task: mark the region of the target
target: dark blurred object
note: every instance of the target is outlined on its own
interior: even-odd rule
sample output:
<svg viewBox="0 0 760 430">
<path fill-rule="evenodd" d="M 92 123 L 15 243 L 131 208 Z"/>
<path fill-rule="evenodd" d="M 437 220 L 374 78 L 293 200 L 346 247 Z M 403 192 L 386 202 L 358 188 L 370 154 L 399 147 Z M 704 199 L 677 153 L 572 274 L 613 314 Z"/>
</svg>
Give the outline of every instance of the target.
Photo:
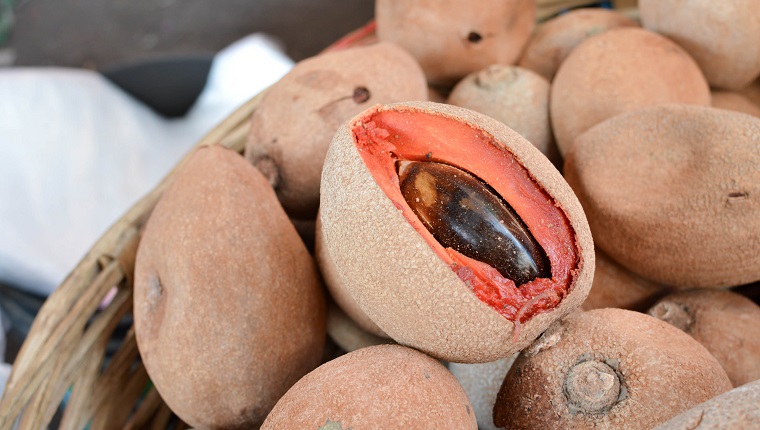
<svg viewBox="0 0 760 430">
<path fill-rule="evenodd" d="M 760 305 L 760 281 L 732 288 L 733 291 L 743 295 L 754 301 L 756 303 Z"/>
<path fill-rule="evenodd" d="M 369 21 L 374 14 L 374 0 L 221 0 L 217 1 L 197 0 L 26 0 L 16 1 L 15 24 L 8 43 L 16 52 L 15 66 L 44 66 L 51 65 L 100 69 L 119 64 L 173 54 L 212 54 L 246 35 L 257 32 L 263 32 L 276 36 L 284 42 L 287 55 L 296 60 L 314 55 L 341 36 Z"/>
<path fill-rule="evenodd" d="M 185 57 L 170 57 L 137 62 L 125 65 L 107 68 L 101 72 L 107 78 L 125 91 L 144 103 L 163 116 L 171 118 L 184 116 L 193 104 L 204 87 L 213 61 L 213 55 L 197 55 Z"/>
</svg>

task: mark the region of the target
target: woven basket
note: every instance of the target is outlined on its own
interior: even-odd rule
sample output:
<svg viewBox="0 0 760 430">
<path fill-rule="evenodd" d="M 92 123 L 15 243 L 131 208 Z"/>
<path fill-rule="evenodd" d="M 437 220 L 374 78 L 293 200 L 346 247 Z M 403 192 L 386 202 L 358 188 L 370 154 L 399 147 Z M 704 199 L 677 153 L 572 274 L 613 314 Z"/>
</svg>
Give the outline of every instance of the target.
<svg viewBox="0 0 760 430">
<path fill-rule="evenodd" d="M 60 429 L 105 428 L 143 429 L 188 428 L 175 417 L 152 386 L 140 360 L 133 329 L 129 330 L 114 354 L 106 358 L 106 348 L 118 324 L 131 318 L 134 262 L 141 233 L 154 207 L 177 169 L 187 161 L 187 155 L 159 185 L 135 205 L 102 236 L 41 308 L 17 357 L 0 404 L 0 430 L 13 428 L 15 422 L 22 429 L 47 427 L 55 415 L 60 413 Z M 243 152 L 251 116 L 262 98 L 263 92 L 245 103 L 201 140 L 195 147 L 219 144 L 239 152 Z M 326 51 L 374 42 L 374 25 L 370 23 L 332 45 Z M 596 3 L 592 1 L 553 0 L 539 2 L 538 19 L 549 17 L 564 9 Z M 65 408 L 60 407 L 65 398 Z"/>
</svg>

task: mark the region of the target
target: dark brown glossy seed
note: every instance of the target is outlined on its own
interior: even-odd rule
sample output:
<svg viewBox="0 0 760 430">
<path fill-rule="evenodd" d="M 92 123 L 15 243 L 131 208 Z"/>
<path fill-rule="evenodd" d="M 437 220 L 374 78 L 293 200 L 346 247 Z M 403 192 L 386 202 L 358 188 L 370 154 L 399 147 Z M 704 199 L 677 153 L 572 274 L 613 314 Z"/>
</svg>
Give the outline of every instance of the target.
<svg viewBox="0 0 760 430">
<path fill-rule="evenodd" d="M 505 277 L 512 280 L 519 286 L 539 277 L 551 278 L 550 265 L 546 255 L 512 207 L 480 180 L 471 174 L 453 166 L 435 162 L 399 161 L 397 165 L 402 194 L 413 211 L 440 244 L 473 259 L 489 264 Z"/>
</svg>

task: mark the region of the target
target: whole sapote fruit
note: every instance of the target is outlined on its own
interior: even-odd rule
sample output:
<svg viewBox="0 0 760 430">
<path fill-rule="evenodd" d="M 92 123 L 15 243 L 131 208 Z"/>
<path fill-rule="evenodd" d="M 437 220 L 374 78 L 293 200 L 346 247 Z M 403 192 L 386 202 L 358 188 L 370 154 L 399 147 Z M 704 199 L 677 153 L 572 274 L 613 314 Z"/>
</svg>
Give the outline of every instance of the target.
<svg viewBox="0 0 760 430">
<path fill-rule="evenodd" d="M 200 428 L 252 428 L 261 424 L 278 399 L 301 377 L 319 365 L 325 340 L 325 301 L 315 264 L 279 203 L 267 180 L 238 154 L 220 146 L 199 148 L 177 172 L 149 218 L 137 252 L 134 285 L 134 328 L 142 362 L 161 397 L 183 421 Z"/>
<path fill-rule="evenodd" d="M 696 60 L 711 86 L 721 88 L 738 90 L 760 76 L 760 46 L 757 42 L 760 38 L 760 2 L 753 0 L 722 0 L 718 2 L 711 0 L 639 0 L 639 8 L 642 24 L 646 28 L 664 35 L 682 47 Z"/>
<path fill-rule="evenodd" d="M 749 299 L 737 293 L 721 289 L 694 289 L 685 291 L 674 292 L 664 297 L 648 310 L 649 314 L 678 328 L 691 336 L 702 344 L 721 364 L 735 387 L 752 381 L 760 379 L 760 339 L 757 335 L 757 330 L 760 326 L 760 307 Z"/>
<path fill-rule="evenodd" d="M 280 400 L 265 421 L 261 429 L 307 429 L 342 430 L 367 428 L 390 429 L 477 429 L 475 415 L 466 394 L 454 376 L 438 361 L 416 350 L 396 345 L 383 345 L 364 348 L 344 355 L 324 364 L 301 379 Z"/>
<path fill-rule="evenodd" d="M 420 64 L 429 82 L 440 85 L 452 85 L 465 76 L 492 64 L 515 64 L 535 25 L 536 0 L 377 0 L 374 6 L 379 40 L 395 43 L 407 50 Z"/>
<path fill-rule="evenodd" d="M 557 160 L 558 154 L 553 138 L 549 117 L 549 97 L 550 85 L 547 80 L 530 70 L 519 67 L 496 64 L 474 73 L 470 74 L 457 83 L 448 98 L 447 103 L 476 111 L 489 116 L 500 121 L 523 136 L 553 161 Z"/>
<path fill-rule="evenodd" d="M 683 288 L 707 288 L 739 285 L 760 280 L 760 133 L 760 119 L 745 114 L 707 107 L 683 105 L 664 105 L 632 112 L 612 118 L 594 127 L 578 139 L 566 158 L 565 176 L 583 205 L 593 232 L 596 245 L 621 265 L 643 277 L 662 284 Z"/>
<path fill-rule="evenodd" d="M 710 92 L 708 84 L 694 60 L 681 48 L 670 40 L 658 34 L 637 27 L 624 27 L 610 30 L 586 39 L 575 48 L 561 65 L 552 83 L 550 98 L 550 114 L 555 137 L 559 150 L 563 156 L 574 143 L 575 139 L 591 127 L 618 114 L 660 104 L 679 103 L 710 106 Z"/>
<path fill-rule="evenodd" d="M 728 377 L 714 357 L 700 344 L 681 331 L 657 319 L 638 312 L 609 308 L 577 313 L 556 323 L 517 358 L 503 382 L 494 407 L 494 421 L 497 426 L 518 429 L 534 429 L 650 428 L 696 405 L 731 389 Z"/>
<path fill-rule="evenodd" d="M 594 265 L 593 245 L 584 215 L 573 193 L 550 161 L 523 137 L 496 120 L 466 109 L 434 103 L 408 103 L 370 108 L 341 127 L 330 146 L 323 171 L 320 216 L 322 240 L 346 288 L 364 313 L 393 340 L 445 360 L 459 362 L 487 362 L 507 357 L 530 343 L 553 321 L 579 307 L 589 289 Z"/>
<path fill-rule="evenodd" d="M 551 82 L 559 67 L 573 49 L 584 40 L 592 36 L 614 28 L 623 27 L 635 27 L 639 25 L 629 18 L 615 11 L 602 8 L 593 7 L 573 9 L 545 22 L 538 27 L 529 40 L 520 58 L 518 65 L 533 71 Z"/>
<path fill-rule="evenodd" d="M 324 158 L 331 139 L 338 127 L 356 114 L 377 103 L 388 103 L 413 100 L 427 100 L 427 83 L 420 67 L 410 55 L 398 46 L 386 42 L 372 45 L 329 52 L 299 62 L 290 72 L 268 89 L 251 118 L 251 126 L 245 153 L 246 158 L 268 178 L 287 213 L 295 218 L 314 220 L 318 208 L 320 176 Z"/>
</svg>

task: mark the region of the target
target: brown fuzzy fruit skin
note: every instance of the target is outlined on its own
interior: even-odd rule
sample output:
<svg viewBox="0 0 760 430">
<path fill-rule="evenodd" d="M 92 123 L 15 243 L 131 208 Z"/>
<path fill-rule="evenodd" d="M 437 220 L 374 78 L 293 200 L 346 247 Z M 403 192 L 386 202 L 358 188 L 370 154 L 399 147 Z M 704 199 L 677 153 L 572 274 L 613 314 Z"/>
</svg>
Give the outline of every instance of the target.
<svg viewBox="0 0 760 430">
<path fill-rule="evenodd" d="M 549 115 L 549 98 L 550 84 L 546 79 L 529 70 L 520 67 L 503 65 L 491 65 L 480 71 L 468 75 L 455 86 L 446 103 L 476 111 L 500 121 L 523 136 L 554 162 L 559 163 L 557 150 L 553 139 Z"/>
<path fill-rule="evenodd" d="M 466 109 L 434 103 L 404 103 L 383 107 L 376 107 L 360 115 L 339 129 L 328 152 L 322 178 L 322 196 L 320 212 L 324 241 L 348 290 L 364 312 L 386 333 L 400 344 L 411 346 L 440 359 L 457 362 L 488 362 L 507 357 L 528 345 L 555 320 L 578 308 L 588 293 L 594 268 L 593 242 L 581 208 L 572 191 L 548 159 L 524 138 L 496 120 Z M 351 129 L 354 123 L 376 111 L 420 112 L 440 116 L 474 127 L 492 136 L 528 170 L 532 177 L 565 213 L 574 233 L 579 256 L 570 290 L 556 308 L 534 315 L 515 331 L 515 324 L 478 299 L 471 290 L 441 258 L 409 222 L 375 181 L 357 149 Z"/>
<path fill-rule="evenodd" d="M 680 103 L 710 106 L 710 92 L 707 82 L 693 59 L 682 49 L 667 38 L 640 28 L 617 28 L 588 38 L 574 49 L 560 67 L 552 84 L 550 112 L 555 138 L 562 156 L 566 154 L 576 138 L 594 125 L 619 114 L 650 106 L 669 103 Z"/>
<path fill-rule="evenodd" d="M 386 334 L 367 316 L 347 289 L 345 283 L 341 278 L 339 272 L 334 263 L 324 242 L 323 227 L 321 221 L 321 217 L 318 216 L 316 222 L 316 234 L 315 257 L 325 285 L 336 305 L 354 322 L 363 330 L 375 336 L 385 338 L 389 338 Z"/>
<path fill-rule="evenodd" d="M 757 42 L 760 38 L 760 3 L 755 0 L 723 0 L 717 3 L 711 0 L 691 0 L 687 2 L 676 0 L 639 0 L 639 9 L 642 23 L 645 28 L 655 31 L 671 39 L 682 47 L 696 60 L 711 86 L 726 89 L 739 89 L 747 85 L 760 75 L 760 46 Z"/>
<path fill-rule="evenodd" d="M 637 275 L 621 266 L 598 248 L 595 248 L 596 262 L 593 284 L 588 296 L 582 305 L 582 309 L 586 311 L 594 309 L 609 308 L 618 308 L 644 312 L 669 291 L 668 287 L 648 280 Z"/>
<path fill-rule="evenodd" d="M 757 167 L 760 163 L 760 120 L 752 116 L 714 108 L 683 105 L 668 105 L 649 108 L 616 117 L 596 126 L 580 137 L 566 159 L 565 176 L 583 205 L 593 232 L 596 245 L 624 267 L 652 281 L 680 288 L 709 288 L 739 285 L 760 280 L 760 180 Z"/>
<path fill-rule="evenodd" d="M 745 113 L 760 118 L 760 107 L 741 94 L 735 92 L 725 91 L 713 91 L 711 94 L 712 99 L 711 106 L 717 108 L 735 111 Z"/>
<path fill-rule="evenodd" d="M 428 91 L 426 81 L 419 66 L 411 56 L 398 46 L 386 43 L 379 43 L 371 46 L 352 48 L 323 54 L 299 62 L 289 73 L 268 89 L 251 119 L 251 129 L 245 151 L 246 158 L 263 172 L 273 185 L 286 212 L 294 218 L 314 219 L 318 208 L 320 177 L 323 161 L 332 136 L 340 125 L 366 108 L 375 104 L 414 100 L 428 100 Z"/>
<path fill-rule="evenodd" d="M 629 18 L 614 11 L 601 8 L 579 8 L 560 15 L 546 22 L 539 26 L 529 40 L 518 63 L 519 66 L 532 70 L 550 81 L 553 79 L 560 65 L 574 48 L 587 38 L 611 29 L 621 27 L 638 27 L 637 23 Z"/>
<path fill-rule="evenodd" d="M 647 312 L 653 316 L 663 320 L 685 332 L 701 343 L 721 364 L 735 387 L 760 379 L 760 339 L 757 335 L 757 331 L 760 326 L 760 307 L 746 297 L 727 290 L 689 290 L 670 294 L 659 301 Z"/>
<path fill-rule="evenodd" d="M 760 423 L 760 381 L 755 381 L 729 391 L 694 407 L 657 426 L 654 430 L 682 430 L 705 429 L 723 429 L 748 430 L 757 428 Z"/>
<path fill-rule="evenodd" d="M 536 5 L 534 0 L 423 0 L 417 1 L 395 0 L 377 0 L 375 6 L 378 39 L 398 44 L 411 53 L 421 65 L 429 82 L 441 85 L 452 85 L 468 74 L 482 69 L 490 64 L 515 64 L 535 25 Z"/>
<path fill-rule="evenodd" d="M 504 380 L 494 408 L 494 423 L 516 429 L 540 428 L 545 429 L 650 428 L 696 405 L 731 389 L 731 384 L 721 366 L 703 346 L 684 333 L 661 321 L 642 313 L 612 308 L 579 313 L 558 322 L 518 357 Z"/>
<path fill-rule="evenodd" d="M 202 428 L 251 428 L 260 424 L 279 398 L 301 377 L 319 365 L 325 338 L 325 301 L 315 264 L 283 211 L 266 179 L 239 155 L 219 145 L 198 149 L 179 171 L 151 214 L 137 252 L 134 288 L 134 322 L 137 342 L 144 365 L 162 398 L 184 422 Z"/>
<path fill-rule="evenodd" d="M 441 364 L 432 358 L 412 349 L 396 345 L 380 345 L 361 349 L 345 355 L 323 365 L 304 377 L 285 394 L 272 411 L 263 425 L 261 430 L 274 429 L 358 429 L 367 428 L 390 429 L 478 429 L 472 407 L 464 391 L 452 374 Z"/>
</svg>

